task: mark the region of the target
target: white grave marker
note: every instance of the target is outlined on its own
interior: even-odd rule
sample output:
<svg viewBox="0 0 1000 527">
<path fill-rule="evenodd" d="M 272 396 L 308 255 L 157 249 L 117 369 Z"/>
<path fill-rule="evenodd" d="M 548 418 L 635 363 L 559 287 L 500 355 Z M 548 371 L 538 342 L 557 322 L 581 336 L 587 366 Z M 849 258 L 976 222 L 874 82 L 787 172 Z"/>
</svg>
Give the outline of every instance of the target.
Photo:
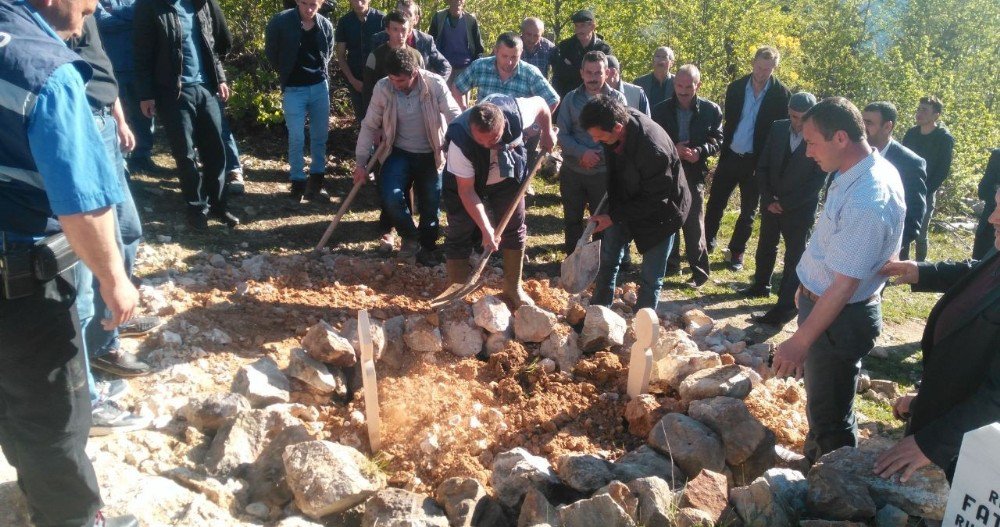
<svg viewBox="0 0 1000 527">
<path fill-rule="evenodd" d="M 631 346 L 630 354 L 629 371 L 627 385 L 627 394 L 633 398 L 640 394 L 645 393 L 648 389 L 653 363 L 651 347 L 659 337 L 659 325 L 658 318 L 654 310 L 650 308 L 643 308 L 638 311 L 633 320 L 633 329 L 637 341 Z"/>
<path fill-rule="evenodd" d="M 380 429 L 381 425 L 377 387 L 377 382 L 373 352 L 373 343 L 369 317 L 367 310 L 360 310 L 358 314 L 358 333 L 361 350 L 361 363 L 367 424 L 371 449 L 373 453 L 379 451 L 381 446 L 381 436 Z"/>
<path fill-rule="evenodd" d="M 942 526 L 971 527 L 1000 527 L 1000 423 L 993 423 L 984 427 L 965 433 L 943 521 Z"/>
</svg>

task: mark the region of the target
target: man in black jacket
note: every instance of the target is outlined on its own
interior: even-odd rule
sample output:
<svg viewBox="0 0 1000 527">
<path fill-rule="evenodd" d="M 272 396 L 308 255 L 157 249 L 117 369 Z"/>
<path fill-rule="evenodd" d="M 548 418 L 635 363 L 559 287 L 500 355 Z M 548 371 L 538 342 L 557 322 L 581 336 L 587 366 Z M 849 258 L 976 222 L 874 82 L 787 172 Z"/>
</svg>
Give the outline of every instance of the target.
<svg viewBox="0 0 1000 527">
<path fill-rule="evenodd" d="M 782 326 L 797 315 L 794 297 L 800 283 L 795 269 L 804 251 L 815 218 L 820 192 L 826 180 L 826 174 L 815 161 L 807 156 L 805 142 L 802 135 L 803 115 L 817 103 L 815 97 L 807 92 L 798 92 L 790 98 L 788 107 L 789 119 L 774 121 L 761 153 L 756 173 L 761 199 L 761 218 L 760 237 L 755 257 L 755 270 L 753 284 L 740 292 L 747 297 L 770 296 L 771 282 L 781 237 L 785 240 L 784 268 L 777 303 L 768 312 L 754 317 L 755 321 L 767 324 Z"/>
<path fill-rule="evenodd" d="M 613 55 L 611 46 L 604 42 L 596 33 L 596 21 L 593 11 L 586 9 L 575 12 L 571 17 L 574 27 L 574 35 L 560 42 L 550 56 L 550 63 L 553 71 L 552 84 L 561 99 L 568 93 L 582 84 L 581 69 L 584 55 L 590 51 L 600 51 L 607 55 Z"/>
<path fill-rule="evenodd" d="M 791 93 L 772 73 L 779 63 L 781 55 L 775 47 L 763 46 L 756 51 L 752 64 L 752 73 L 733 82 L 727 87 L 725 99 L 724 141 L 719 163 L 716 169 L 706 209 L 706 236 L 709 253 L 716 247 L 716 238 L 726 206 L 734 189 L 739 185 L 741 198 L 740 211 L 729 246 L 731 268 L 738 271 L 743 269 L 743 254 L 753 230 L 753 223 L 759 201 L 759 195 L 755 174 L 759 154 L 772 124 L 775 120 L 788 118 L 787 105 Z"/>
<path fill-rule="evenodd" d="M 701 287 L 709 278 L 709 263 L 704 231 L 704 211 L 703 207 L 705 179 L 708 172 L 707 160 L 718 153 L 722 142 L 722 111 L 714 102 L 696 96 L 701 83 L 699 68 L 692 63 L 681 67 L 673 78 L 674 96 L 655 106 L 652 112 L 652 119 L 663 128 L 674 143 L 680 157 L 686 180 L 692 199 L 690 212 L 682 227 L 685 243 L 685 250 L 692 275 L 691 286 Z M 667 262 L 667 274 L 677 274 L 680 270 L 679 242 L 674 245 Z"/>
<path fill-rule="evenodd" d="M 988 218 L 993 229 L 994 247 L 981 261 L 926 263 L 892 261 L 883 267 L 882 274 L 899 277 L 896 283 L 910 283 L 914 291 L 945 292 L 930 313 L 921 342 L 923 371 L 918 393 L 905 396 L 896 401 L 893 409 L 895 417 L 908 420 L 905 437 L 877 459 L 874 469 L 883 478 L 901 472 L 904 483 L 917 469 L 932 463 L 943 469 L 951 480 L 964 433 L 1000 420 L 1000 252 L 1000 207 Z M 1000 190 L 994 190 L 994 201 L 1000 204 Z"/>
<path fill-rule="evenodd" d="M 926 208 L 920 231 L 915 241 L 916 261 L 922 261 L 927 257 L 929 225 L 935 209 L 936 193 L 942 184 L 950 175 L 955 143 L 954 138 L 940 120 L 943 109 L 942 103 L 936 96 L 925 96 L 920 99 L 915 116 L 916 125 L 908 130 L 901 141 L 903 145 L 910 149 L 925 160 L 927 164 L 927 191 Z"/>
<path fill-rule="evenodd" d="M 227 189 L 224 182 L 225 158 L 220 110 L 216 95 L 223 101 L 229 100 L 230 92 L 219 56 L 226 31 L 223 16 L 213 0 L 138 0 L 134 14 L 134 52 L 137 89 L 143 114 L 151 118 L 157 112 L 168 134 L 172 153 L 180 173 L 182 195 L 188 206 L 187 225 L 199 231 L 207 228 L 208 215 L 213 215 L 232 229 L 239 224 L 239 219 L 227 211 L 226 202 Z M 202 162 L 202 170 L 198 169 L 197 161 Z"/>
<path fill-rule="evenodd" d="M 667 259 L 675 233 L 683 224 L 689 213 L 692 195 L 682 174 L 681 160 L 671 139 L 661 127 L 644 114 L 602 94 L 589 101 L 580 112 L 579 123 L 597 142 L 603 143 L 607 165 L 608 213 L 593 215 L 589 220 L 597 223 L 595 231 L 605 233 L 602 241 L 600 266 L 591 303 L 606 306 L 611 304 L 617 276 L 624 250 L 633 239 L 643 258 L 636 308 L 656 308 Z"/>
<path fill-rule="evenodd" d="M 996 208 L 992 195 L 1000 184 L 1000 149 L 995 149 L 990 156 L 984 176 L 978 186 L 978 195 L 984 202 L 984 207 L 979 219 L 975 236 L 972 255 L 973 259 L 980 259 L 992 248 L 994 231 L 988 220 Z"/>
<path fill-rule="evenodd" d="M 881 155 L 895 167 L 899 173 L 903 184 L 906 207 L 906 212 L 902 242 L 899 259 L 907 261 L 910 243 L 919 237 L 923 218 L 925 214 L 927 189 L 927 174 L 925 161 L 913 151 L 892 139 L 892 133 L 898 118 L 897 110 L 892 103 L 884 101 L 870 103 L 862 113 L 869 143 L 879 151 Z"/>
</svg>

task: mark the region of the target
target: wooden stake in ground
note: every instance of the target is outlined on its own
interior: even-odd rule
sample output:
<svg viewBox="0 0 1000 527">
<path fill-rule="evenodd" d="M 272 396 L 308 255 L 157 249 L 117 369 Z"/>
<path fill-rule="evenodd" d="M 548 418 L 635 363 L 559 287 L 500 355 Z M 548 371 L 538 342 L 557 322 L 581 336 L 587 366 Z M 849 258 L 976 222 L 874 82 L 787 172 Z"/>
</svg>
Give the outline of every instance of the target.
<svg viewBox="0 0 1000 527">
<path fill-rule="evenodd" d="M 358 314 L 358 333 L 361 350 L 361 366 L 362 372 L 366 417 L 370 446 L 373 454 L 381 449 L 381 424 L 373 348 L 373 342 L 368 311 L 360 310 Z"/>
<path fill-rule="evenodd" d="M 633 398 L 647 391 L 651 375 L 653 360 L 651 347 L 659 337 L 659 325 L 658 318 L 654 310 L 650 308 L 643 308 L 638 311 L 633 320 L 633 329 L 637 341 L 631 346 L 627 390 L 627 394 Z"/>
</svg>

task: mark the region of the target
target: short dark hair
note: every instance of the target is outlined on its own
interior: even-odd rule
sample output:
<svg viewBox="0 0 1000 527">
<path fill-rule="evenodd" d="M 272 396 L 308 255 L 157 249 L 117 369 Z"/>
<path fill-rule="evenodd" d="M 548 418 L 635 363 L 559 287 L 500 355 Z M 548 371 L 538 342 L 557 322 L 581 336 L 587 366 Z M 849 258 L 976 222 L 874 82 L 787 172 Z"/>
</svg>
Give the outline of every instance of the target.
<svg viewBox="0 0 1000 527">
<path fill-rule="evenodd" d="M 928 96 L 921 97 L 918 104 L 924 104 L 930 106 L 934 111 L 934 112 L 939 114 L 943 112 L 943 105 L 940 99 L 933 95 L 926 95 Z"/>
<path fill-rule="evenodd" d="M 400 76 L 399 75 L 411 76 L 420 69 L 420 64 L 411 49 L 404 47 L 399 49 L 393 49 L 389 51 L 385 59 L 385 70 L 388 75 Z"/>
<path fill-rule="evenodd" d="M 807 111 L 803 118 L 803 122 L 812 121 L 826 140 L 831 140 L 837 131 L 844 131 L 852 142 L 857 143 L 865 138 L 865 129 L 861 113 L 854 104 L 844 97 L 829 97 L 821 101 Z"/>
<path fill-rule="evenodd" d="M 511 48 L 521 47 L 523 50 L 523 41 L 517 33 L 510 31 L 501 33 L 497 38 L 496 43 L 497 46 L 501 45 Z"/>
<path fill-rule="evenodd" d="M 754 56 L 754 60 L 761 58 L 768 60 L 775 60 L 776 63 L 780 61 L 780 53 L 778 49 L 773 46 L 768 45 L 764 45 L 759 47 L 756 51 Z"/>
<path fill-rule="evenodd" d="M 593 50 L 586 53 L 583 58 L 581 64 L 581 70 L 583 63 L 588 62 L 595 62 L 602 63 L 606 69 L 609 63 L 607 55 L 601 51 L 597 50 Z"/>
<path fill-rule="evenodd" d="M 863 112 L 875 112 L 880 113 L 883 123 L 892 121 L 894 123 L 898 122 L 898 111 L 894 104 L 888 101 L 877 101 L 869 104 L 864 108 Z"/>
<path fill-rule="evenodd" d="M 505 118 L 502 111 L 496 104 L 485 102 L 473 106 L 470 110 L 469 120 L 470 124 L 480 131 L 496 131 L 503 128 L 506 122 Z"/>
<path fill-rule="evenodd" d="M 626 125 L 629 116 L 627 108 L 617 100 L 601 93 L 585 104 L 580 113 L 579 118 L 579 124 L 585 131 L 595 127 L 607 132 L 611 132 L 617 124 Z"/>
<path fill-rule="evenodd" d="M 395 22 L 404 25 L 408 24 L 412 26 L 413 21 L 405 15 L 402 11 L 397 9 L 389 12 L 385 18 L 385 26 L 387 29 L 390 22 Z"/>
<path fill-rule="evenodd" d="M 404 8 L 412 10 L 414 15 L 417 19 L 421 18 L 422 14 L 422 9 L 416 1 L 412 0 L 397 0 L 396 6 L 400 11 Z M 414 23 L 417 21 L 413 21 Z"/>
</svg>

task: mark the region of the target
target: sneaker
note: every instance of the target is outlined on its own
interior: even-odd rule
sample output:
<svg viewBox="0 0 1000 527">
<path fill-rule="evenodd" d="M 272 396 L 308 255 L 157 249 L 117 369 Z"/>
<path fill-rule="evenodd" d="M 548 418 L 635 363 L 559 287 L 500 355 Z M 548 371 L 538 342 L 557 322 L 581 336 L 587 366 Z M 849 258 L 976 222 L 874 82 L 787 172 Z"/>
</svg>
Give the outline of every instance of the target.
<svg viewBox="0 0 1000 527">
<path fill-rule="evenodd" d="M 113 380 L 96 382 L 95 387 L 98 394 L 98 401 L 118 401 L 129 392 L 129 386 L 128 381 L 121 379 L 115 379 Z"/>
<path fill-rule="evenodd" d="M 742 271 L 744 267 L 743 257 L 743 253 L 741 253 L 732 255 L 731 259 L 727 263 L 728 266 L 732 271 L 737 272 Z"/>
<path fill-rule="evenodd" d="M 133 414 L 122 408 L 115 401 L 100 401 L 92 408 L 92 424 L 89 435 L 91 437 L 105 436 L 114 433 L 133 431 L 149 427 L 151 419 Z"/>
<path fill-rule="evenodd" d="M 98 511 L 95 517 L 94 527 L 140 527 L 136 517 L 132 515 L 126 515 L 110 518 L 106 518 L 101 511 Z"/>
<path fill-rule="evenodd" d="M 226 175 L 226 183 L 228 186 L 228 190 L 229 194 L 234 196 L 243 195 L 245 192 L 245 185 L 242 170 L 231 170 Z"/>
<path fill-rule="evenodd" d="M 118 327 L 118 332 L 120 337 L 132 337 L 144 335 L 163 324 L 163 320 L 157 316 L 140 316 L 131 319 Z"/>
<path fill-rule="evenodd" d="M 121 377 L 133 377 L 145 375 L 150 372 L 150 366 L 142 361 L 138 360 L 136 356 L 119 348 L 105 355 L 97 357 L 91 358 L 90 364 L 94 368 Z"/>
</svg>

